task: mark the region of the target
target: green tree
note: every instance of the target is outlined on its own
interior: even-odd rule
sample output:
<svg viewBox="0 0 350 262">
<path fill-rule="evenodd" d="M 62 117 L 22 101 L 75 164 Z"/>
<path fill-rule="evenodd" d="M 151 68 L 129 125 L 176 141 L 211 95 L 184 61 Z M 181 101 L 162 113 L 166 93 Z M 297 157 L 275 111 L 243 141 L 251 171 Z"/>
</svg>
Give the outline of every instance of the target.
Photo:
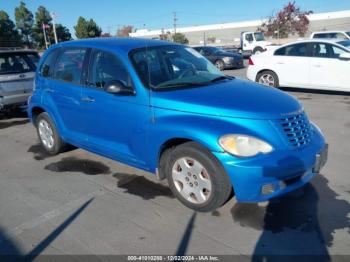
<svg viewBox="0 0 350 262">
<path fill-rule="evenodd" d="M 184 44 L 188 44 L 189 42 L 185 35 L 181 33 L 175 33 L 172 37 L 172 38 L 174 42 Z"/>
<path fill-rule="evenodd" d="M 72 39 L 71 32 L 70 34 L 69 29 L 61 24 L 56 24 L 56 31 L 58 42 L 68 41 Z"/>
<path fill-rule="evenodd" d="M 0 10 L 0 45 L 3 46 L 14 46 L 19 45 L 21 44 L 20 37 L 17 30 L 15 29 L 15 25 L 13 21 L 11 20 L 6 12 L 2 10 Z"/>
<path fill-rule="evenodd" d="M 18 30 L 20 30 L 23 40 L 27 45 L 30 45 L 30 37 L 32 33 L 33 24 L 34 24 L 33 14 L 27 8 L 24 2 L 21 1 L 19 7 L 15 7 L 15 16 L 16 26 Z"/>
<path fill-rule="evenodd" d="M 45 7 L 41 6 L 39 6 L 36 13 L 35 14 L 35 22 L 33 30 L 33 37 L 36 43 L 39 47 L 44 47 L 45 45 L 44 36 L 42 26 L 44 24 L 49 25 L 50 29 L 46 29 L 47 39 L 47 40 L 50 44 L 54 39 L 53 34 L 51 29 L 52 27 L 52 19 L 49 12 Z"/>
<path fill-rule="evenodd" d="M 82 17 L 80 17 L 79 16 L 78 21 L 76 26 L 74 26 L 75 32 L 76 37 L 80 39 L 83 38 L 89 38 L 100 37 L 102 32 L 101 28 L 99 27 L 93 19 L 87 20 Z"/>
</svg>

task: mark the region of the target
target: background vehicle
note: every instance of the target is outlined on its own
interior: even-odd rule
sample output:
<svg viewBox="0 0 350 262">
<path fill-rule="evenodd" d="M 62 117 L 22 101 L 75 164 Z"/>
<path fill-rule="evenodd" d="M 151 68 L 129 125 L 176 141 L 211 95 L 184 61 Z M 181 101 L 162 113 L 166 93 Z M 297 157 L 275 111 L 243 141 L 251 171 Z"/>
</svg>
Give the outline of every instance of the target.
<svg viewBox="0 0 350 262">
<path fill-rule="evenodd" d="M 242 55 L 238 53 L 228 52 L 222 49 L 216 47 L 204 46 L 198 46 L 200 47 L 195 47 L 193 48 L 205 57 L 215 65 L 218 69 L 222 70 L 230 68 L 240 68 L 244 67 L 243 57 Z"/>
<path fill-rule="evenodd" d="M 33 81 L 37 64 L 39 60 L 38 52 L 31 50 L 12 50 L 10 49 L 6 50 L 2 49 L 0 52 L 0 111 L 10 110 L 19 106 L 26 104 L 28 98 L 32 91 L 33 87 Z"/>
<path fill-rule="evenodd" d="M 265 85 L 276 87 L 283 86 L 342 91 L 350 91 L 349 80 L 350 82 L 350 50 L 340 43 L 329 40 L 316 40 L 300 41 L 285 45 L 273 51 L 273 50 L 257 55 L 250 57 L 247 73 L 247 78 Z"/>
<path fill-rule="evenodd" d="M 320 32 L 314 32 L 310 35 L 310 39 L 334 39 L 345 40 L 349 40 L 350 38 L 350 32 L 340 31 L 324 31 Z"/>
<path fill-rule="evenodd" d="M 167 178 L 172 192 L 185 205 L 198 211 L 211 211 L 225 203 L 230 198 L 233 186 L 235 195 L 239 201 L 259 202 L 287 193 L 308 183 L 326 162 L 327 149 L 323 136 L 316 126 L 309 122 L 298 101 L 284 92 L 226 76 L 211 63 L 192 48 L 168 42 L 133 38 L 79 40 L 61 43 L 50 48 L 41 61 L 35 81 L 36 87 L 29 101 L 28 115 L 35 125 L 42 145 L 49 154 L 56 154 L 62 151 L 67 143 L 141 169 L 156 173 L 159 179 Z"/>
</svg>

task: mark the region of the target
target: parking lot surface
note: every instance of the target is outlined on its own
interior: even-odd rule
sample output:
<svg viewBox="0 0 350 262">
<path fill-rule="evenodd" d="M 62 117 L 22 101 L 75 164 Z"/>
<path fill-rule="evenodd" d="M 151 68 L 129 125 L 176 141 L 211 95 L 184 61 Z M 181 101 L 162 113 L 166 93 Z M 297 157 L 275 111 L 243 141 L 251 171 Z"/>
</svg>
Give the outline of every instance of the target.
<svg viewBox="0 0 350 262">
<path fill-rule="evenodd" d="M 329 156 L 328 163 L 319 175 L 307 187 L 282 198 L 261 204 L 237 203 L 234 198 L 221 208 L 211 213 L 196 213 L 180 204 L 171 193 L 165 182 L 160 183 L 151 175 L 79 149 L 74 150 L 52 157 L 44 153 L 38 141 L 34 128 L 23 115 L 0 119 L 0 254 L 85 254 L 89 255 L 116 254 L 196 254 L 267 255 L 295 254 L 318 255 L 350 255 L 350 94 L 328 94 L 312 92 L 287 91 L 292 95 L 298 97 L 304 106 L 309 118 L 321 128 L 329 144 Z M 225 71 L 225 73 L 244 78 L 246 69 Z"/>
</svg>

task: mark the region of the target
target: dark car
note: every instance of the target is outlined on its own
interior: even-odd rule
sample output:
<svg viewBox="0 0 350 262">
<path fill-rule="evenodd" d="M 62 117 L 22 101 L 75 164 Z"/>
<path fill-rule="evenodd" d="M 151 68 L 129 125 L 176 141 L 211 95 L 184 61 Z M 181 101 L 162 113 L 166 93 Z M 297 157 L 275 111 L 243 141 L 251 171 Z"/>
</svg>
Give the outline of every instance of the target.
<svg viewBox="0 0 350 262">
<path fill-rule="evenodd" d="M 230 68 L 240 68 L 244 67 L 243 58 L 244 57 L 240 54 L 231 52 L 228 52 L 222 49 L 215 47 L 206 46 L 202 46 L 198 47 L 193 48 L 204 56 L 215 65 L 218 69 L 222 70 Z"/>
</svg>

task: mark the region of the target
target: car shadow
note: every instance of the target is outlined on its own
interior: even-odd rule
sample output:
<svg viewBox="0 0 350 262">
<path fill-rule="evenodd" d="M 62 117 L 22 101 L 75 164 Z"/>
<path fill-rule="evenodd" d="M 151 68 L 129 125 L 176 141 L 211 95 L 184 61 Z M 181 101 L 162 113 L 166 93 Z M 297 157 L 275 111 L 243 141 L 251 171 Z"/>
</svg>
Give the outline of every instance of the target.
<svg viewBox="0 0 350 262">
<path fill-rule="evenodd" d="M 4 129 L 20 125 L 23 125 L 29 123 L 29 120 L 27 119 L 24 119 L 20 120 L 11 120 L 13 121 L 5 120 L 6 121 L 0 120 L 0 130 L 3 129 Z"/>
<path fill-rule="evenodd" d="M 254 261 L 295 261 L 295 255 L 298 255 L 298 259 L 312 259 L 313 257 L 319 261 L 330 261 L 330 256 L 327 249 L 332 246 L 334 241 L 334 234 L 336 230 L 347 230 L 346 234 L 350 234 L 350 222 L 347 216 L 350 211 L 350 205 L 346 200 L 340 199 L 338 195 L 328 186 L 328 181 L 323 175 L 318 175 L 312 182 L 303 188 L 278 199 L 271 200 L 266 207 L 262 207 L 257 204 L 250 204 L 238 203 L 233 207 L 231 211 L 234 221 L 240 223 L 241 226 L 254 228 L 263 232 L 256 244 L 252 259 Z"/>
</svg>

